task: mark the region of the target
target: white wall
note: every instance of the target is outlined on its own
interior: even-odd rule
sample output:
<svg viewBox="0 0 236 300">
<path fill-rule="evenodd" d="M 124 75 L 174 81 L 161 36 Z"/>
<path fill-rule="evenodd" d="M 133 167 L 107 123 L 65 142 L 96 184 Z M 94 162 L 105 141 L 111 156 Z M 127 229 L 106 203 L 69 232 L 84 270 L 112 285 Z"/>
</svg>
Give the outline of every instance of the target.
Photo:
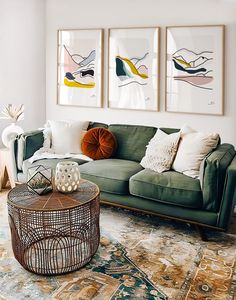
<svg viewBox="0 0 236 300">
<path fill-rule="evenodd" d="M 198 130 L 207 131 L 216 131 L 220 133 L 223 141 L 236 144 L 236 80 L 236 0 L 200 0 L 196 1 L 190 0 L 121 0 L 117 1 L 113 0 L 93 0 L 89 1 L 75 0 L 47 0 L 46 5 L 46 115 L 47 119 L 83 119 L 101 121 L 109 123 L 120 123 L 147 124 L 157 126 L 180 127 L 182 124 L 187 123 Z M 142 26 L 161 26 L 161 75 L 160 112 L 151 112 L 120 110 L 73 107 L 60 106 L 56 104 L 56 84 L 57 80 L 56 76 L 57 66 L 57 29 L 101 28 L 105 28 L 105 47 L 104 106 L 106 107 L 107 97 L 107 62 L 108 58 L 107 45 L 107 28 L 112 27 L 139 27 Z M 165 81 L 164 76 L 165 64 L 164 60 L 165 54 L 164 43 L 165 45 L 165 31 L 163 27 L 173 25 L 206 25 L 209 24 L 226 24 L 226 48 L 225 85 L 225 116 L 219 116 L 195 115 L 190 114 L 168 113 L 164 111 L 165 87 Z"/>
<path fill-rule="evenodd" d="M 45 0 L 0 0 L 0 110 L 5 105 L 10 103 L 17 104 L 25 104 L 25 119 L 18 124 L 25 130 L 30 130 L 43 125 L 45 121 L 45 29 Z M 10 121 L 0 119 L 0 136 L 4 127 L 11 123 Z M 0 140 L 0 147 L 2 143 Z"/>
</svg>

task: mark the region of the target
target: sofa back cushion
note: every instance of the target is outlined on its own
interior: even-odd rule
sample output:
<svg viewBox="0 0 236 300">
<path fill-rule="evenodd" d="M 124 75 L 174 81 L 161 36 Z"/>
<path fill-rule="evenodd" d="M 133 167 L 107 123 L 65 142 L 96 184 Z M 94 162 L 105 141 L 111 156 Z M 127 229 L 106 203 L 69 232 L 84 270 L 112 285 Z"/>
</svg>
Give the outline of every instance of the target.
<svg viewBox="0 0 236 300">
<path fill-rule="evenodd" d="M 144 155 L 146 150 L 146 146 L 149 142 L 156 132 L 157 128 L 155 127 L 144 126 L 136 125 L 112 124 L 107 128 L 115 135 L 117 142 L 117 148 L 116 152 L 114 156 L 119 159 L 123 159 L 135 161 L 140 162 Z"/>
<path fill-rule="evenodd" d="M 172 128 L 160 127 L 159 129 L 166 133 L 166 134 L 170 134 L 179 132 L 180 130 L 181 129 Z"/>
<path fill-rule="evenodd" d="M 98 122 L 94 122 L 90 121 L 88 126 L 87 130 L 91 130 L 90 129 L 99 127 L 100 128 L 106 128 L 107 130 L 108 126 L 108 125 L 104 123 Z"/>
</svg>

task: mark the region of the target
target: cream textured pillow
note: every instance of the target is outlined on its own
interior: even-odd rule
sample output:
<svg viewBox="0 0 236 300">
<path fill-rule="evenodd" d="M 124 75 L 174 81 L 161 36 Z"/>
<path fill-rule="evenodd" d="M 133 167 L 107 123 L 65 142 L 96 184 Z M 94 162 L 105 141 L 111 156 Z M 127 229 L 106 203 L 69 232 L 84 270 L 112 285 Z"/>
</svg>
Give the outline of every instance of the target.
<svg viewBox="0 0 236 300">
<path fill-rule="evenodd" d="M 216 147 L 219 141 L 219 133 L 214 133 L 208 134 L 210 133 L 197 132 L 189 127 L 185 125 L 181 130 L 181 138 L 178 150 L 172 167 L 174 170 L 184 174 L 193 178 L 199 177 L 200 169 L 200 165 L 202 161 L 206 156 L 210 152 Z"/>
<path fill-rule="evenodd" d="M 170 169 L 177 150 L 180 137 L 180 132 L 169 134 L 164 133 L 162 130 L 158 129 L 156 133 L 147 146 L 146 152 L 143 158 L 140 163 L 142 167 L 150 169 L 157 172 L 161 173 Z"/>
<path fill-rule="evenodd" d="M 72 122 L 58 121 L 54 121 L 50 120 L 49 122 L 51 130 L 52 140 L 52 149 L 55 153 L 59 154 L 74 153 L 82 153 L 81 146 L 81 142 L 84 132 L 87 128 L 88 124 L 88 122 Z"/>
</svg>

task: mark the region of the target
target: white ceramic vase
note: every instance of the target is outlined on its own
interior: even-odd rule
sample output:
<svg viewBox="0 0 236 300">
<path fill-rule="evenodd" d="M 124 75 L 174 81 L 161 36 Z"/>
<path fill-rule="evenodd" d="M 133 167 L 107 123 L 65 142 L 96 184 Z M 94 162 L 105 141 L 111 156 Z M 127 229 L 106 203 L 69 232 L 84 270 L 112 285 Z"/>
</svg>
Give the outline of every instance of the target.
<svg viewBox="0 0 236 300">
<path fill-rule="evenodd" d="M 11 140 L 12 140 L 18 135 L 23 133 L 24 132 L 22 128 L 14 123 L 11 123 L 10 125 L 5 128 L 2 132 L 2 141 L 5 147 L 9 148 Z"/>
<path fill-rule="evenodd" d="M 64 162 L 59 162 L 56 167 L 55 178 L 55 186 L 57 190 L 63 193 L 69 193 L 73 192 L 77 190 L 79 185 L 80 175 L 79 167 L 77 163 L 72 161 L 62 161 Z"/>
</svg>

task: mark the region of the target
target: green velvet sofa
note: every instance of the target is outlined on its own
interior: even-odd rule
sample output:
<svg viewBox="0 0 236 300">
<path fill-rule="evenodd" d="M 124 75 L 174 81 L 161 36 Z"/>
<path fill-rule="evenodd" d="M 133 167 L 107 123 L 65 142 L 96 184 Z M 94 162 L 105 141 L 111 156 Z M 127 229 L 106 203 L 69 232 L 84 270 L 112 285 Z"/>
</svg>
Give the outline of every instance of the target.
<svg viewBox="0 0 236 300">
<path fill-rule="evenodd" d="M 90 123 L 89 128 L 98 127 L 106 127 L 116 136 L 118 147 L 113 158 L 88 162 L 76 160 L 80 166 L 81 177 L 94 182 L 99 186 L 101 193 L 101 202 L 135 210 L 143 211 L 151 214 L 158 215 L 195 224 L 200 228 L 209 227 L 221 230 L 227 230 L 236 201 L 236 154 L 233 144 L 219 144 L 217 148 L 206 157 L 201 166 L 201 175 L 199 179 L 195 179 L 171 170 L 160 174 L 141 167 L 140 162 L 145 153 L 146 146 L 157 130 L 155 127 L 116 124 L 108 125 L 100 123 Z M 15 180 L 19 182 L 25 182 L 28 168 L 33 166 L 28 161 L 35 151 L 43 145 L 43 135 L 42 130 L 24 133 L 12 142 L 12 155 L 15 167 Z M 35 161 L 33 165 L 42 164 L 54 168 L 60 160 L 56 159 Z M 160 128 L 168 134 L 179 131 L 178 129 Z"/>
</svg>

